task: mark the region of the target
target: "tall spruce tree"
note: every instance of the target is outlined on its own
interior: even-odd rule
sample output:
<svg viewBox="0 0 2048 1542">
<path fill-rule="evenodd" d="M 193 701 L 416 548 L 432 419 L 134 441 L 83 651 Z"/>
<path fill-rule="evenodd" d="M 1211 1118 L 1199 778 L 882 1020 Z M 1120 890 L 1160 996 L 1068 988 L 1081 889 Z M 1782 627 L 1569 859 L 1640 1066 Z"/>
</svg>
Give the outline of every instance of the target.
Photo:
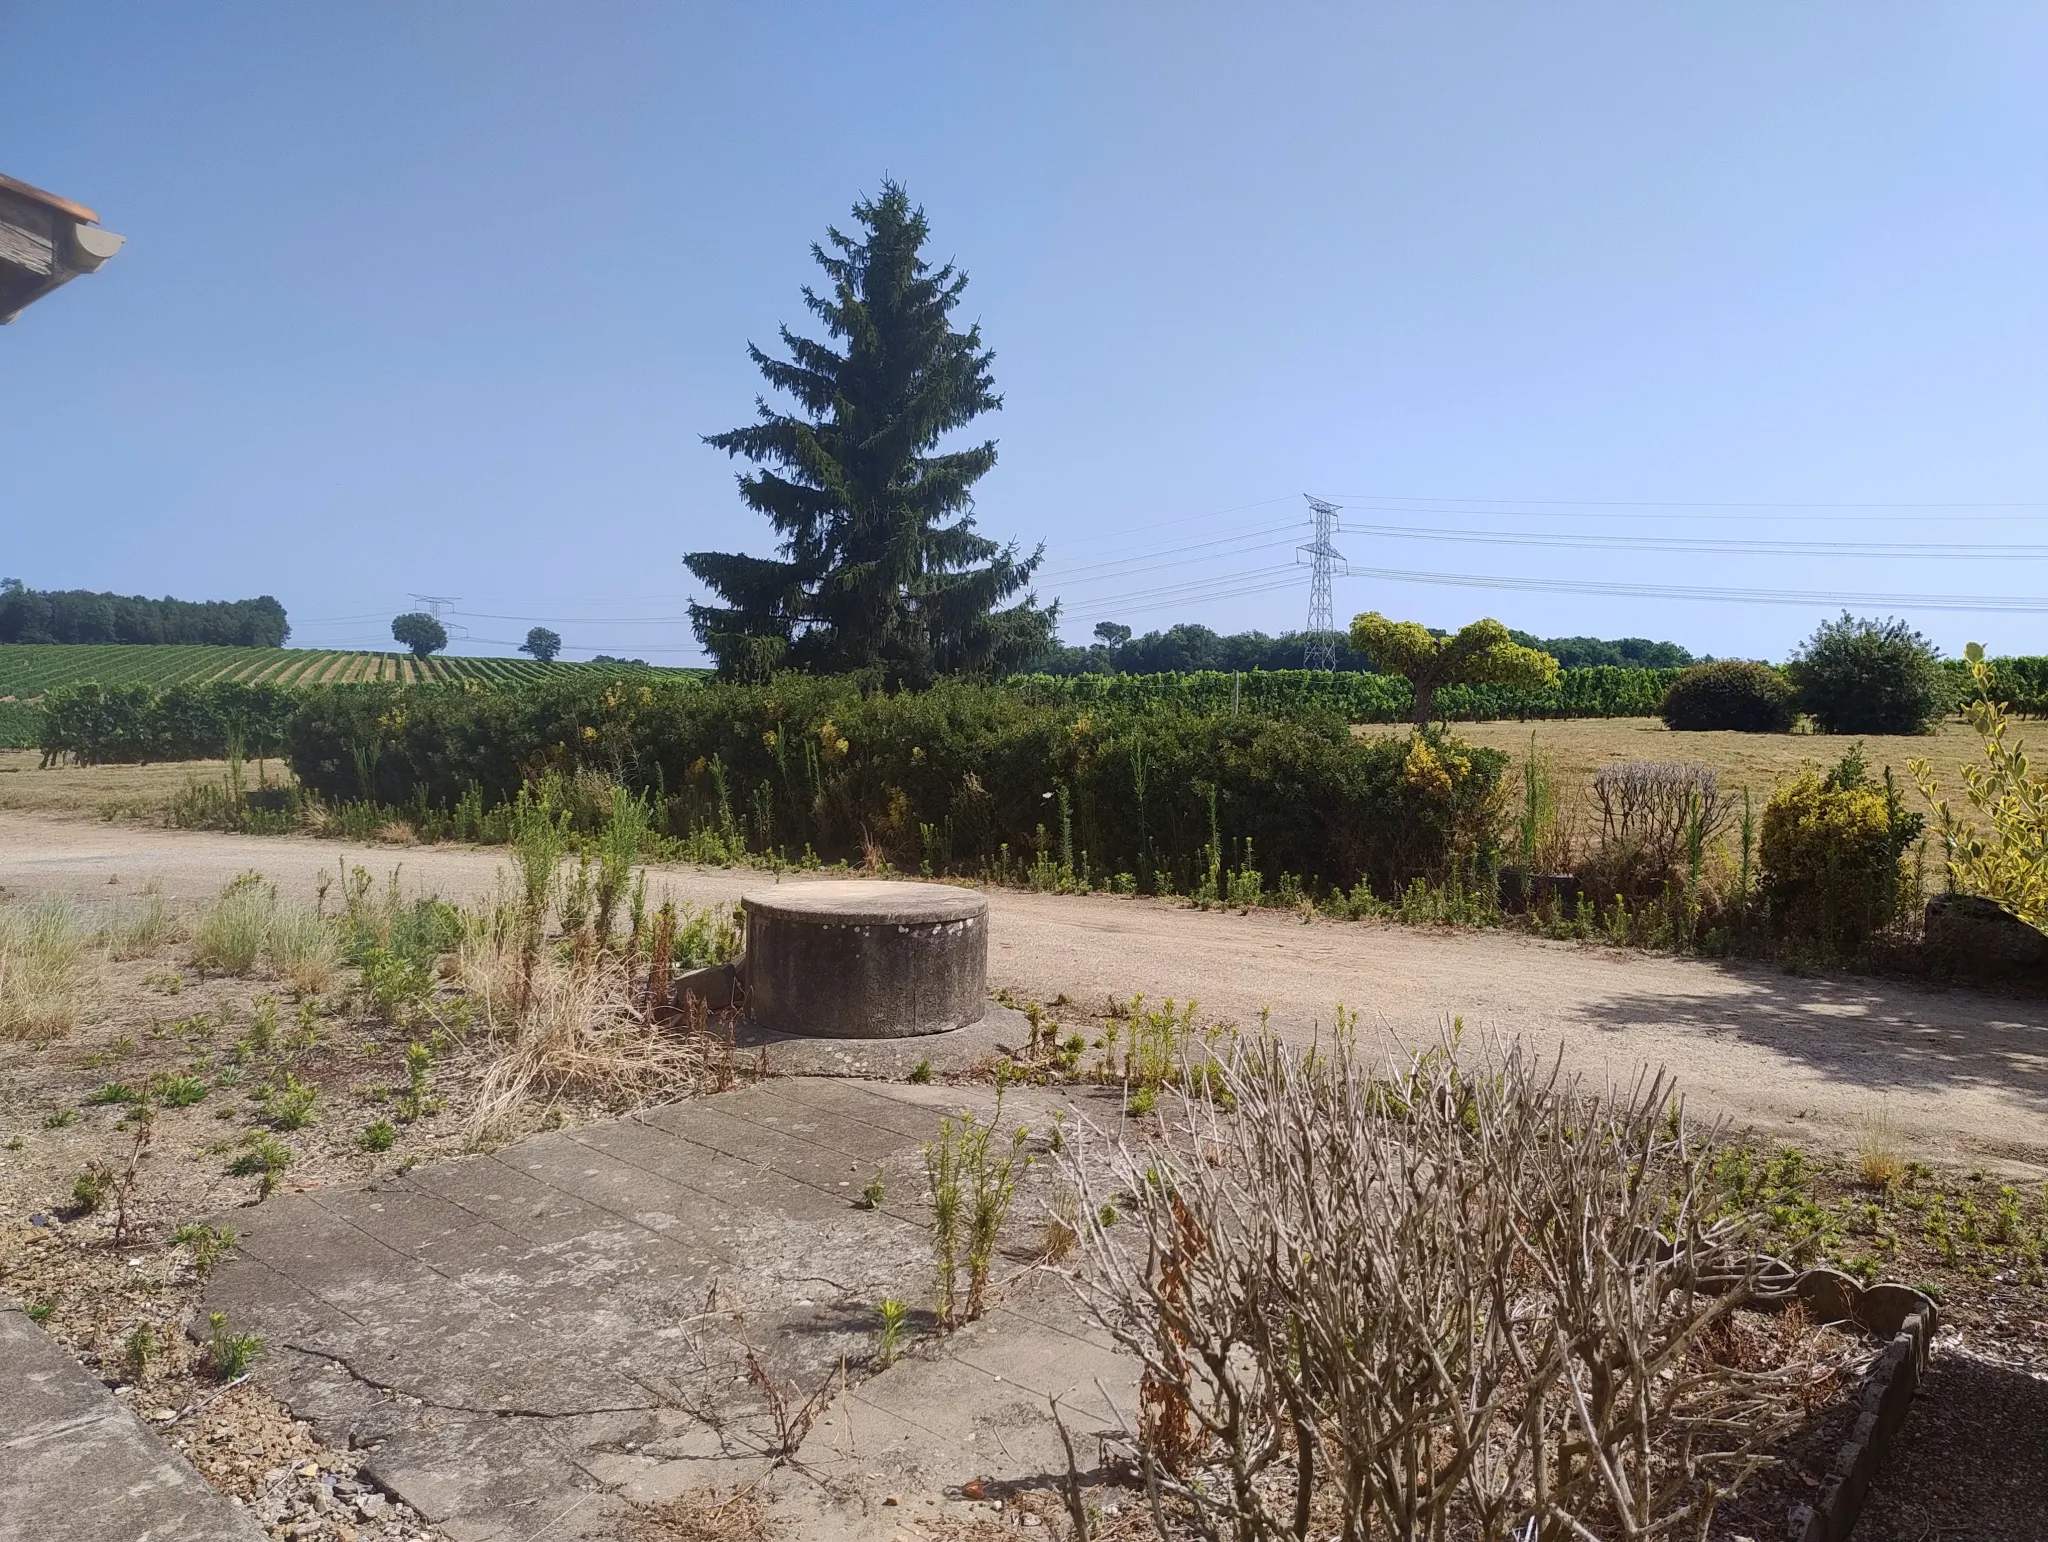
<svg viewBox="0 0 2048 1542">
<path fill-rule="evenodd" d="M 779 330 L 789 359 L 775 359 L 750 343 L 748 353 L 771 387 L 794 399 L 798 412 L 784 413 L 757 397 L 757 422 L 704 440 L 757 468 L 737 478 L 744 502 L 768 518 L 780 539 L 781 559 L 712 552 L 690 553 L 684 562 L 724 603 L 690 605 L 696 634 L 727 675 L 756 678 L 784 664 L 822 673 L 877 668 L 891 684 L 923 684 L 942 674 L 1009 670 L 1026 665 L 1049 646 L 1057 607 L 1040 607 L 1027 586 L 1043 548 L 1027 556 L 976 533 L 971 488 L 996 463 L 995 441 L 938 454 L 940 439 L 999 406 L 978 324 L 957 332 L 950 322 L 968 279 L 949 264 L 935 269 L 921 256 L 929 225 L 898 184 L 885 181 L 880 196 L 854 205 L 861 240 L 828 226 L 831 252 L 814 243 L 811 253 L 832 284 L 829 295 L 801 292 L 838 346 Z"/>
</svg>

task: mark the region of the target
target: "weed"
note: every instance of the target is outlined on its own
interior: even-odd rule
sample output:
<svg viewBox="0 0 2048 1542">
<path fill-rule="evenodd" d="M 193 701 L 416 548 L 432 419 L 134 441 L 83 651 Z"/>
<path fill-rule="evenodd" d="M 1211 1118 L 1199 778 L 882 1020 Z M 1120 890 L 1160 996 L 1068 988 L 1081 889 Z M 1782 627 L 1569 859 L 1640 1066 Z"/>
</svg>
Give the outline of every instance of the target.
<svg viewBox="0 0 2048 1542">
<path fill-rule="evenodd" d="M 196 1076 L 166 1072 L 152 1077 L 148 1087 L 149 1095 L 158 1105 L 168 1108 L 182 1108 L 194 1105 L 204 1099 L 210 1089 L 205 1081 Z"/>
<path fill-rule="evenodd" d="M 60 1109 L 45 1116 L 42 1122 L 44 1129 L 58 1129 L 67 1127 L 76 1123 L 79 1116 L 76 1110 L 68 1109 Z"/>
<path fill-rule="evenodd" d="M 962 1196 L 962 1153 L 952 1116 L 943 1119 L 939 1141 L 927 1145 L 924 1152 L 934 1220 L 935 1291 L 934 1312 L 941 1333 L 952 1328 L 957 1290 L 958 1242 Z M 969 1115 L 965 1127 L 971 1131 L 974 1123 Z"/>
<path fill-rule="evenodd" d="M 135 1103 L 142 1095 L 139 1089 L 125 1082 L 113 1082 L 105 1084 L 86 1095 L 82 1101 L 89 1106 L 103 1106 Z"/>
<path fill-rule="evenodd" d="M 432 1050 L 425 1044 L 413 1041 L 406 1050 L 407 1086 L 397 1097 L 394 1106 L 400 1120 L 406 1123 L 416 1122 L 438 1110 L 443 1104 L 431 1092 Z"/>
<path fill-rule="evenodd" d="M 883 1300 L 878 1306 L 882 1327 L 877 1352 L 877 1358 L 881 1368 L 887 1368 L 898 1356 L 909 1312 L 908 1304 L 900 1299 L 892 1297 Z"/>
<path fill-rule="evenodd" d="M 597 843 L 598 866 L 595 884 L 596 915 L 595 930 L 600 945 L 609 945 L 615 913 L 649 829 L 652 817 L 646 800 L 629 795 L 623 787 L 612 788 L 609 817 Z"/>
<path fill-rule="evenodd" d="M 261 1121 L 276 1131 L 294 1131 L 304 1128 L 317 1118 L 318 1090 L 298 1080 L 290 1071 L 286 1071 L 268 1101 Z"/>
<path fill-rule="evenodd" d="M 216 1379 L 225 1382 L 235 1381 L 246 1375 L 252 1362 L 261 1351 L 262 1341 L 255 1335 L 230 1332 L 226 1313 L 214 1312 L 209 1314 L 210 1340 L 210 1368 Z"/>
<path fill-rule="evenodd" d="M 856 1203 L 858 1208 L 873 1210 L 881 1205 L 885 1197 L 884 1169 L 878 1166 L 873 1177 L 864 1187 Z"/>
<path fill-rule="evenodd" d="M 40 1325 L 49 1319 L 55 1311 L 55 1304 L 48 1301 L 38 1301 L 26 1306 L 25 1314 L 31 1321 Z"/>
<path fill-rule="evenodd" d="M 186 1223 L 177 1228 L 172 1237 L 173 1244 L 184 1246 L 189 1250 L 195 1270 L 202 1275 L 209 1271 L 234 1243 L 236 1235 L 232 1228 L 213 1226 L 201 1223 Z"/>
<path fill-rule="evenodd" d="M 123 1364 L 131 1383 L 140 1382 L 159 1349 L 159 1341 L 153 1328 L 146 1324 L 134 1328 L 123 1343 Z"/>
<path fill-rule="evenodd" d="M 366 1125 L 359 1137 L 359 1145 L 365 1152 L 379 1153 L 388 1151 L 395 1142 L 396 1129 L 388 1120 L 378 1119 Z"/>
<path fill-rule="evenodd" d="M 921 1058 L 909 1073 L 907 1079 L 911 1084 L 924 1085 L 930 1084 L 934 1076 L 930 1058 Z"/>
<path fill-rule="evenodd" d="M 225 1170 L 229 1176 L 260 1178 L 259 1198 L 266 1198 L 274 1191 L 281 1175 L 290 1165 L 292 1154 L 288 1146 L 266 1134 L 252 1132 L 242 1140 L 243 1149 L 231 1159 Z"/>
<path fill-rule="evenodd" d="M 1001 1122 L 1001 1095 L 999 1091 L 996 1109 L 986 1125 L 970 1114 L 943 1119 L 939 1140 L 926 1147 L 926 1163 L 934 1211 L 938 1317 L 942 1328 L 951 1327 L 957 1301 L 959 1256 L 963 1242 L 968 1279 L 965 1320 L 977 1320 L 985 1311 L 987 1285 L 997 1244 L 1014 1198 L 1020 1158 L 1029 1134 L 1021 1125 L 1015 1130 L 1007 1147 L 991 1151 L 991 1138 Z"/>
<path fill-rule="evenodd" d="M 75 1214 L 84 1215 L 97 1213 L 114 1194 L 115 1177 L 111 1169 L 104 1162 L 92 1161 L 75 1179 L 71 1195 L 71 1205 Z"/>
</svg>

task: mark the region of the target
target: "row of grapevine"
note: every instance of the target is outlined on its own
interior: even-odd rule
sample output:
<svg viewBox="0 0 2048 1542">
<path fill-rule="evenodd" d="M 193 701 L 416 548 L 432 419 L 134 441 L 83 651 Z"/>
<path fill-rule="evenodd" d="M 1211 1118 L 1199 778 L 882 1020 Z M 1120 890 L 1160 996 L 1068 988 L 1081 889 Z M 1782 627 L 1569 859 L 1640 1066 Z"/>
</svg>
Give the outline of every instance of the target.
<svg viewBox="0 0 2048 1542">
<path fill-rule="evenodd" d="M 0 700 L 37 698 L 52 689 L 91 681 L 106 686 L 144 685 L 155 689 L 229 681 L 300 686 L 367 682 L 438 683 L 469 681 L 495 686 L 530 684 L 596 670 L 615 673 L 620 666 L 494 658 L 432 657 L 421 661 L 406 653 L 310 649 L 270 649 L 204 645 L 0 644 Z"/>
<path fill-rule="evenodd" d="M 1009 688 L 1043 703 L 1079 706 L 1097 704 L 1122 710 L 1156 706 L 1203 711 L 1237 710 L 1278 715 L 1308 710 L 1334 712 L 1353 722 L 1389 723 L 1407 718 L 1413 697 L 1408 681 L 1394 676 L 1290 670 L 1142 675 L 1016 676 Z M 1653 716 L 1677 670 L 1600 666 L 1562 671 L 1557 685 L 1541 691 L 1497 686 L 1452 686 L 1437 693 L 1436 710 L 1452 720 Z"/>
</svg>

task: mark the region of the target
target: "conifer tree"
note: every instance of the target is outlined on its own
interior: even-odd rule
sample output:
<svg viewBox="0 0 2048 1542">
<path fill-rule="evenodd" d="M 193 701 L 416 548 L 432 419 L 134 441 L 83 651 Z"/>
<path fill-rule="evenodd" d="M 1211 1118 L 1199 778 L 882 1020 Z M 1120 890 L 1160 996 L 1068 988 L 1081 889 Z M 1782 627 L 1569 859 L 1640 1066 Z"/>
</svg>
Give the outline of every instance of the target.
<svg viewBox="0 0 2048 1542">
<path fill-rule="evenodd" d="M 973 486 L 996 462 L 994 440 L 941 453 L 942 438 L 999 406 L 978 324 L 957 332 L 950 322 L 968 279 L 949 264 L 934 269 L 921 255 L 929 224 L 898 184 L 885 181 L 879 197 L 855 204 L 856 235 L 828 226 L 829 251 L 814 243 L 811 253 L 831 283 L 826 295 L 805 286 L 802 297 L 834 341 L 817 341 L 780 328 L 787 360 L 749 345 L 749 355 L 769 384 L 797 404 L 789 413 L 758 397 L 756 422 L 704 441 L 756 467 L 737 478 L 743 501 L 768 518 L 780 540 L 780 558 L 710 552 L 691 553 L 685 564 L 723 603 L 690 605 L 695 632 L 726 674 L 750 679 L 786 665 L 824 673 L 877 667 L 889 683 L 918 685 L 948 673 L 1007 671 L 1027 664 L 1048 646 L 1057 606 L 1041 608 L 1027 588 L 1043 548 L 1025 556 L 976 532 L 971 511 Z"/>
</svg>

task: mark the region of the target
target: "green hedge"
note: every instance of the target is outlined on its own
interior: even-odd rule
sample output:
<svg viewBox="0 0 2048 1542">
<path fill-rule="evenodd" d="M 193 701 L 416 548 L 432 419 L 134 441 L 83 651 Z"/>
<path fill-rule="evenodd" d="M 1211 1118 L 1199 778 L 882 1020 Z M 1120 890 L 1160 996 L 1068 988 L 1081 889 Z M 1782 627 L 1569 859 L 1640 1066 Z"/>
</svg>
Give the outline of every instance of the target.
<svg viewBox="0 0 2048 1542">
<path fill-rule="evenodd" d="M 126 763 L 222 757 L 235 742 L 250 757 L 279 755 L 284 745 L 286 728 L 304 697 L 290 688 L 266 683 L 221 682 L 156 690 L 144 685 L 106 686 L 90 682 L 49 691 L 42 699 L 42 721 L 37 743 L 47 755 L 67 755 L 81 764 Z"/>
<path fill-rule="evenodd" d="M 1399 736 L 1355 740 L 1338 714 L 1214 713 L 1163 700 L 1134 711 L 1106 701 L 1062 705 L 1014 688 L 951 681 L 923 693 L 862 694 L 851 681 L 785 677 L 769 685 L 566 684 L 519 692 L 464 693 L 366 688 L 312 694 L 291 723 L 286 753 L 301 783 L 326 798 L 443 810 L 501 805 L 526 781 L 595 771 L 653 797 L 664 832 L 682 839 L 710 833 L 755 852 L 859 861 L 871 845 L 900 867 L 975 873 L 1056 862 L 1097 880 L 1125 872 L 1150 889 L 1158 872 L 1177 888 L 1192 888 L 1214 863 L 1317 886 L 1369 884 L 1382 895 L 1448 871 L 1455 859 L 1487 860 L 1503 754 Z"/>
<path fill-rule="evenodd" d="M 1413 693 L 1406 679 L 1385 675 L 1290 670 L 1143 675 L 1015 676 L 1005 687 L 1034 701 L 1071 706 L 1098 704 L 1136 711 L 1159 706 L 1207 712 L 1237 710 L 1286 714 L 1307 710 L 1333 712 L 1351 722 L 1388 723 L 1407 721 Z M 1548 718 L 1656 716 L 1664 693 L 1681 670 L 1600 666 L 1561 671 L 1556 686 L 1538 691 L 1496 686 L 1454 686 L 1437 692 L 1437 709 L 1451 721 Z"/>
</svg>

